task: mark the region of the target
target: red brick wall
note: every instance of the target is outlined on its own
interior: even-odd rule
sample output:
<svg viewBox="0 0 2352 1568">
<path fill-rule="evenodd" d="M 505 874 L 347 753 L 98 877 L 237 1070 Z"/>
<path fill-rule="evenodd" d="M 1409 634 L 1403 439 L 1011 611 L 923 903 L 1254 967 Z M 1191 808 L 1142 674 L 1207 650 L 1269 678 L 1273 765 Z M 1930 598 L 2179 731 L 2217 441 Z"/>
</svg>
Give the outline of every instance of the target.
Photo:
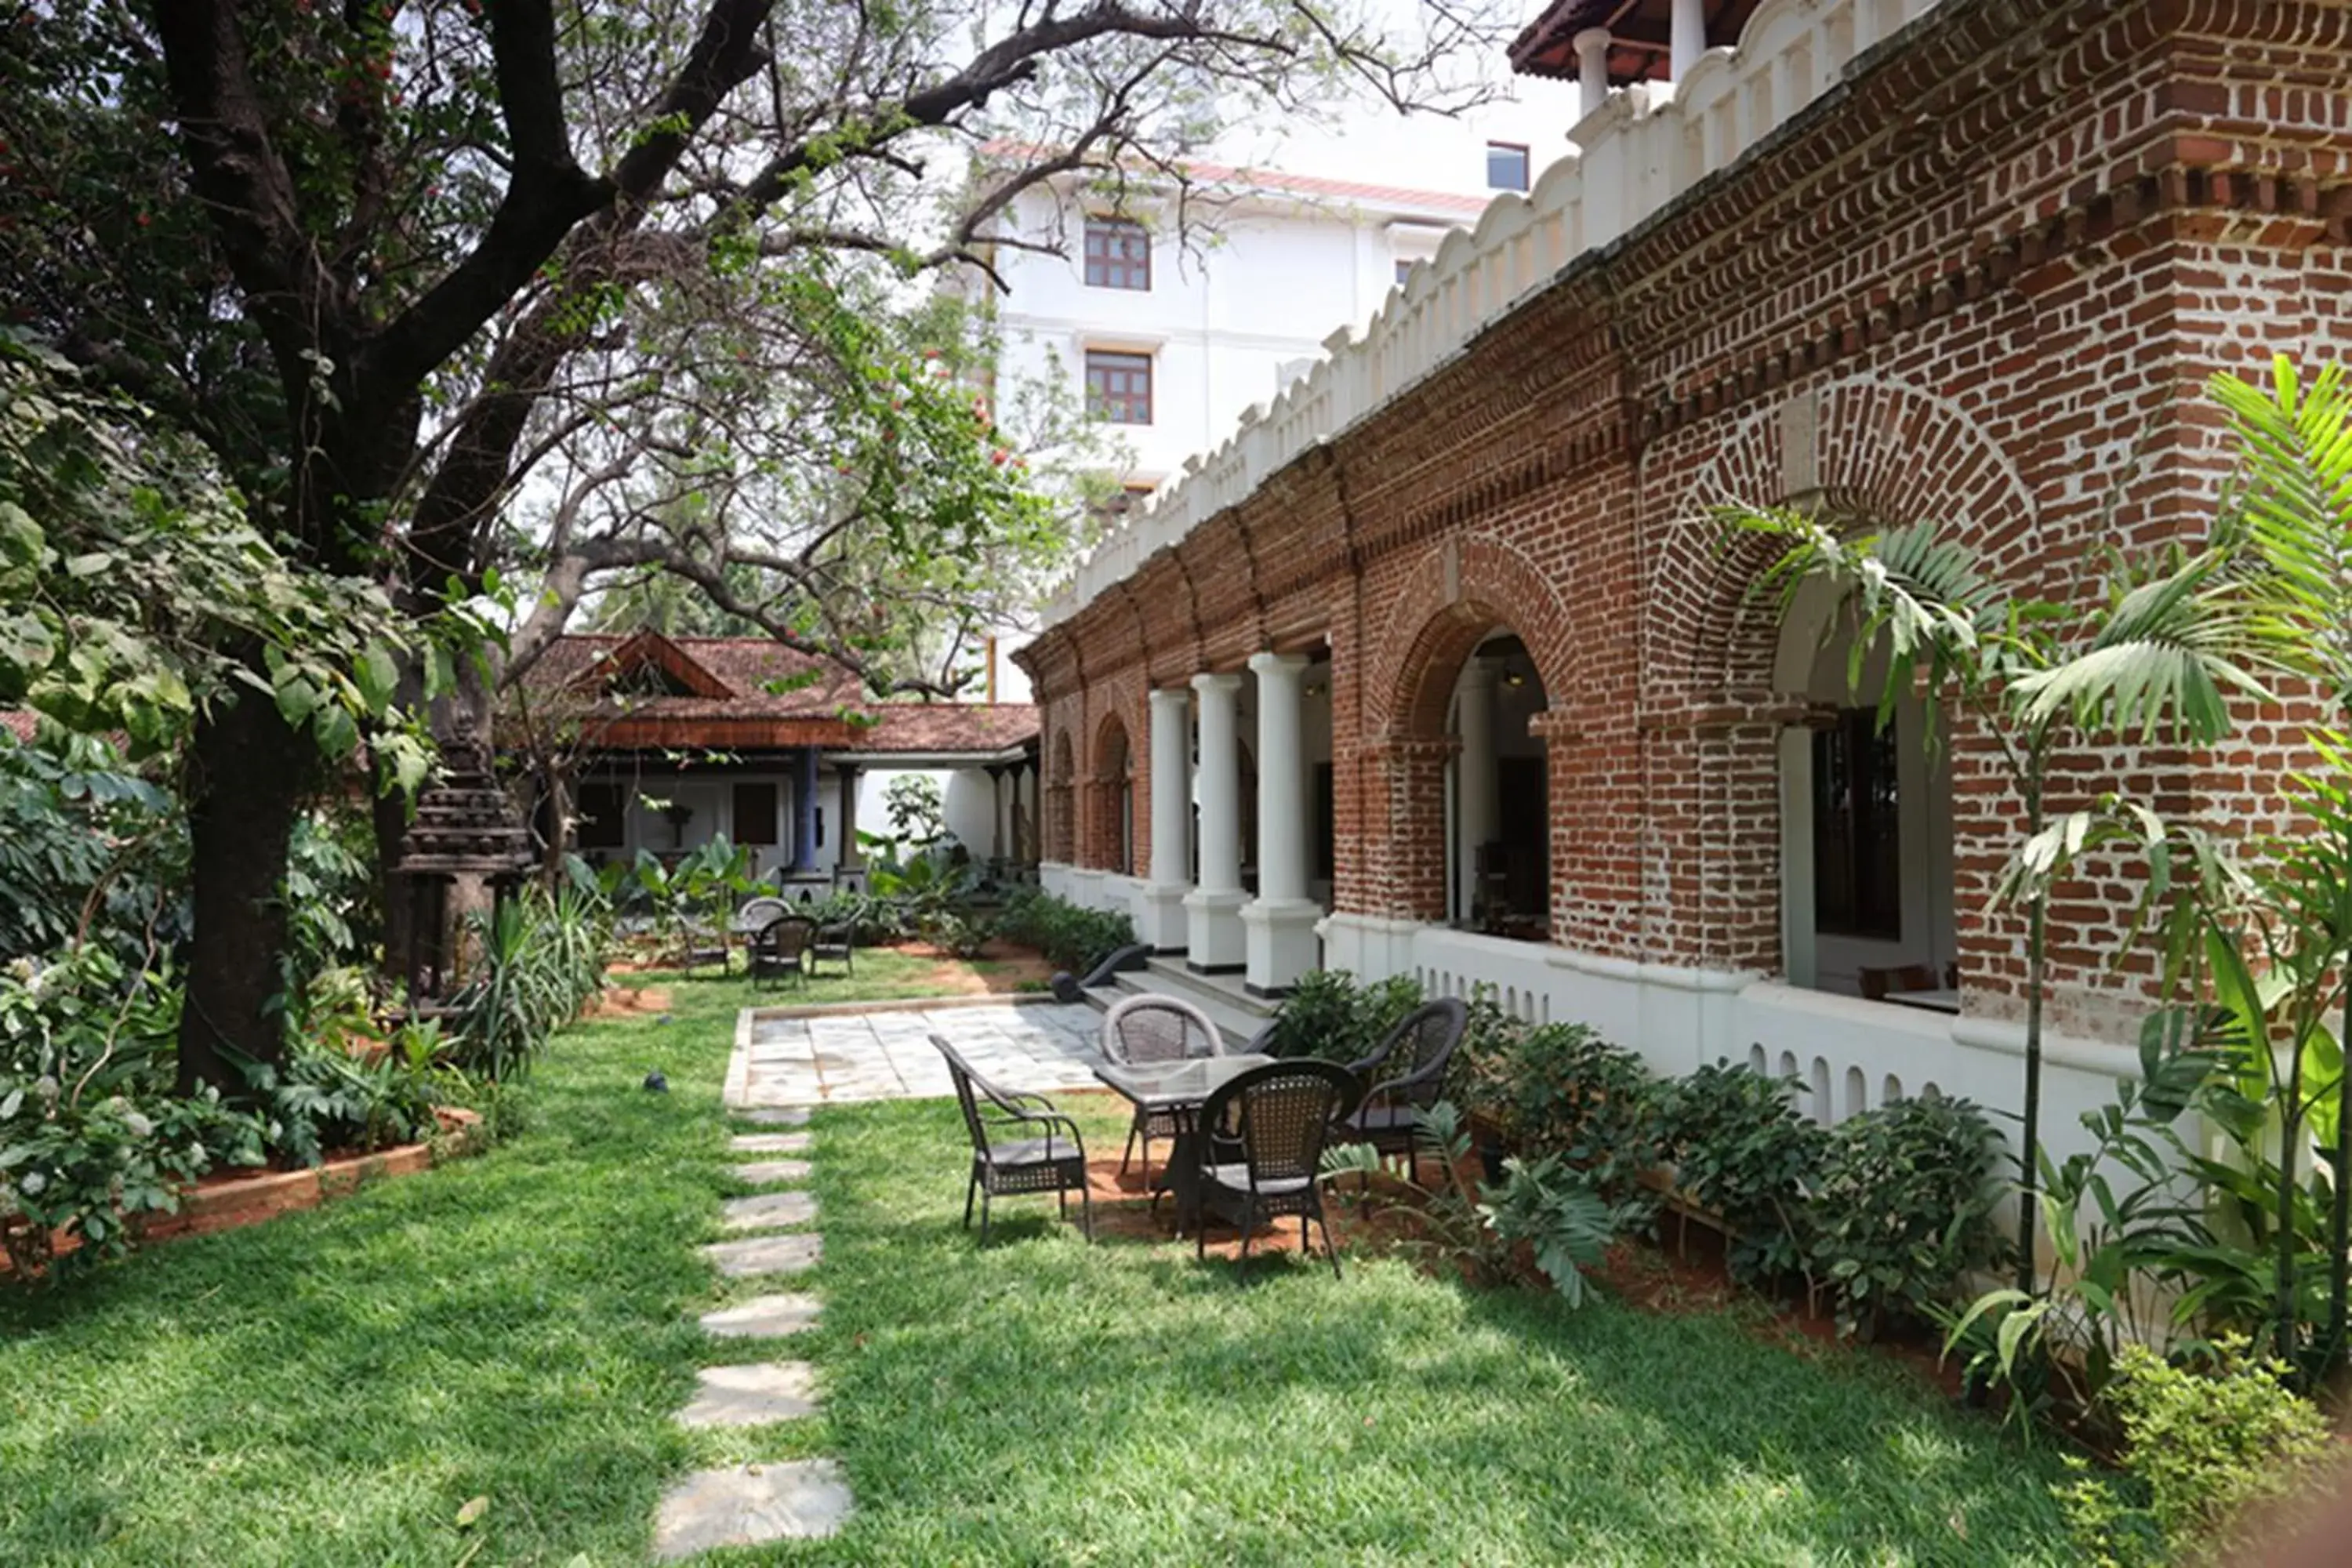
<svg viewBox="0 0 2352 1568">
<path fill-rule="evenodd" d="M 1759 552 L 1722 549 L 1709 507 L 1815 497 L 1885 525 L 1933 520 L 2020 594 L 2092 599 L 2099 549 L 2193 535 L 2210 517 L 2225 463 L 2205 384 L 2216 371 L 2256 372 L 2273 352 L 2333 358 L 2352 340 L 2352 99 L 2343 86 L 2352 14 L 2340 5 L 2063 1 L 2041 7 L 1949 0 L 1907 46 L 1801 116 L 1776 142 L 1599 257 L 1586 256 L 1434 374 L 1286 470 L 1049 633 L 1029 655 L 1050 729 L 1088 733 L 1116 711 L 1138 742 L 1137 817 L 1148 819 L 1142 690 L 1316 636 L 1330 638 L 1339 909 L 1434 919 L 1444 910 L 1442 796 L 1446 698 L 1463 658 L 1486 632 L 1506 626 L 1525 639 L 1547 691 L 1555 938 L 1581 949 L 1646 962 L 1771 970 L 1780 962 L 1776 737 L 1801 705 L 1773 686 L 1777 606 L 1752 595 Z M 1987 731 L 1951 715 L 1958 931 L 1972 1010 L 1999 1012 L 2022 979 L 2021 924 L 1989 903 L 2021 814 Z M 2059 770 L 2055 807 L 2121 783 L 2207 816 L 2272 821 L 2287 729 L 2273 715 L 2212 757 L 2078 751 Z M 2060 900 L 2059 1023 L 2105 1033 L 2150 984 L 2146 954 L 2111 964 L 2134 889 L 2126 866 L 2101 864 Z"/>
</svg>

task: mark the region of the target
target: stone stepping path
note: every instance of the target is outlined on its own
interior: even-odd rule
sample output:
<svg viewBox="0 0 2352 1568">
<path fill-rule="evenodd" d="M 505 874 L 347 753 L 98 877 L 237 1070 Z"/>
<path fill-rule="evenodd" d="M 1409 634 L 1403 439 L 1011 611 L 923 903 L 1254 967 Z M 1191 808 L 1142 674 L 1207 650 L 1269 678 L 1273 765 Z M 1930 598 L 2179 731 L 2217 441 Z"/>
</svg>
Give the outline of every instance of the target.
<svg viewBox="0 0 2352 1568">
<path fill-rule="evenodd" d="M 814 1232 L 798 1232 L 709 1244 L 702 1249 L 722 1276 L 732 1279 L 801 1273 L 815 1266 L 822 1258 L 822 1237 Z"/>
<path fill-rule="evenodd" d="M 697 1396 L 675 1416 L 678 1423 L 688 1427 L 750 1426 L 793 1419 L 814 1414 L 819 1406 L 812 1364 L 794 1361 L 701 1369 Z"/>
<path fill-rule="evenodd" d="M 812 1135 L 803 1131 L 796 1132 L 739 1135 L 730 1139 L 730 1149 L 738 1153 L 804 1154 L 811 1151 L 813 1144 Z"/>
<path fill-rule="evenodd" d="M 756 1125 L 805 1127 L 810 1120 L 810 1109 L 804 1106 L 778 1107 L 768 1106 L 737 1110 L 732 1113 L 738 1118 Z"/>
<path fill-rule="evenodd" d="M 784 1191 L 730 1200 L 721 1206 L 722 1221 L 728 1229 L 736 1230 L 784 1227 L 805 1225 L 814 1220 L 817 1212 L 814 1198 L 803 1191 Z"/>
<path fill-rule="evenodd" d="M 655 1556 L 658 1561 L 675 1561 L 721 1546 L 754 1544 L 781 1540 L 823 1538 L 835 1533 L 853 1508 L 853 1497 L 836 1460 L 820 1459 L 751 1465 L 693 1472 L 663 1497 L 656 1526 Z"/>
<path fill-rule="evenodd" d="M 822 1305 L 815 1297 L 794 1293 L 778 1293 L 753 1298 L 733 1307 L 705 1313 L 698 1320 L 702 1330 L 716 1337 L 742 1338 L 777 1338 L 800 1333 L 815 1325 Z"/>
<path fill-rule="evenodd" d="M 738 1181 L 753 1185 L 779 1184 L 808 1180 L 812 1168 L 808 1161 L 795 1159 L 782 1159 L 750 1163 L 732 1167 L 730 1173 Z"/>
</svg>

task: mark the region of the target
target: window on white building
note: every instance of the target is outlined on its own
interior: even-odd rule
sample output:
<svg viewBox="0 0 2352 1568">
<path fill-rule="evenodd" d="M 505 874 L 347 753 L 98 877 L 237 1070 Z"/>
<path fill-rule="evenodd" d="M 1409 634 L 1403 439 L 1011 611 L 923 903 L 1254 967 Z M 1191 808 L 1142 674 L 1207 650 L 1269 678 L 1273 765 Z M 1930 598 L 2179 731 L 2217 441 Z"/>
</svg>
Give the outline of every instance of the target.
<svg viewBox="0 0 2352 1568">
<path fill-rule="evenodd" d="M 1112 218 L 1088 218 L 1084 236 L 1085 280 L 1087 286 L 1142 291 L 1150 289 L 1150 236 L 1141 225 L 1129 220 Z"/>
<path fill-rule="evenodd" d="M 591 782 L 580 785 L 575 809 L 575 843 L 581 849 L 620 848 L 625 844 L 624 797 L 619 784 Z"/>
<path fill-rule="evenodd" d="M 1406 283 L 1415 264 L 1413 260 L 1406 258 L 1397 258 L 1393 264 L 1393 282 L 1401 287 Z"/>
<path fill-rule="evenodd" d="M 1092 417 L 1112 424 L 1148 425 L 1152 423 L 1152 358 L 1148 354 L 1090 350 L 1086 354 L 1086 384 L 1088 411 Z"/>
<path fill-rule="evenodd" d="M 1486 183 L 1490 189 L 1526 192 L 1529 184 L 1529 149 L 1522 144 L 1491 142 L 1486 144 Z"/>
<path fill-rule="evenodd" d="M 778 787 L 772 782 L 739 782 L 733 785 L 733 842 L 739 846 L 772 847 L 778 843 Z"/>
</svg>

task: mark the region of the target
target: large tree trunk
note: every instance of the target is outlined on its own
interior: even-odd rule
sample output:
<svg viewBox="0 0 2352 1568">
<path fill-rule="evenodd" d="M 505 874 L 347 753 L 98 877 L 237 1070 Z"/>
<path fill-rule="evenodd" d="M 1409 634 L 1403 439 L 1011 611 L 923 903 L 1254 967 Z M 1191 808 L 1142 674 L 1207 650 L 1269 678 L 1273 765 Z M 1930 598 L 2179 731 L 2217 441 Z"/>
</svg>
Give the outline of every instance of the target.
<svg viewBox="0 0 2352 1568">
<path fill-rule="evenodd" d="M 281 989 L 280 961 L 288 947 L 288 915 L 279 895 L 294 825 L 309 783 L 310 749 L 267 700 L 250 691 L 197 727 L 194 741 L 196 784 L 191 813 L 194 929 L 178 1052 L 178 1089 L 184 1095 L 208 1082 L 231 1098 L 243 1098 L 247 1089 L 236 1058 L 274 1063 L 284 1056 L 284 1025 L 271 1005 Z"/>
</svg>

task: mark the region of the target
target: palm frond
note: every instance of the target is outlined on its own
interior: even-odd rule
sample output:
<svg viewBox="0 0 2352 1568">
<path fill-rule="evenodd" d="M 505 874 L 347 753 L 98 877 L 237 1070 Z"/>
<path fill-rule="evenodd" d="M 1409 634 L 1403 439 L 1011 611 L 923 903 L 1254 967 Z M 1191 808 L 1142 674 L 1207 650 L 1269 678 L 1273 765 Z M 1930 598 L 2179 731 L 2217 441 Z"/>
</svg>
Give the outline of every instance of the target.
<svg viewBox="0 0 2352 1568">
<path fill-rule="evenodd" d="M 2338 364 L 2323 367 L 2306 387 L 2291 360 L 2281 354 L 2266 387 L 2222 374 L 2211 383 L 2214 396 L 2229 413 L 2244 463 L 2230 492 L 2231 525 L 2243 531 L 2267 569 L 2261 580 L 2267 608 L 2298 641 L 2341 702 L 2352 697 L 2352 393 Z"/>
</svg>

